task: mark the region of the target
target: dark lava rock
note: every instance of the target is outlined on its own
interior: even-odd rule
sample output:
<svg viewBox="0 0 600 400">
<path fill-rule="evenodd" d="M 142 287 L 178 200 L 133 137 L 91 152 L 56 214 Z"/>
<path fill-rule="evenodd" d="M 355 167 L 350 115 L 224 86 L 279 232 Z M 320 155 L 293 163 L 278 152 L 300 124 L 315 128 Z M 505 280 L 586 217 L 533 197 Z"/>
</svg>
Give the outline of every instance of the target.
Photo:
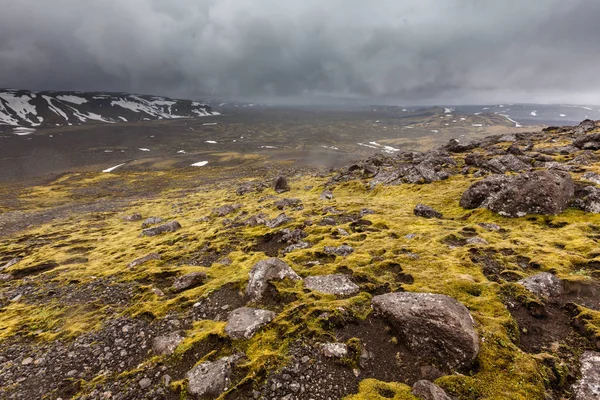
<svg viewBox="0 0 600 400">
<path fill-rule="evenodd" d="M 442 388 L 429 381 L 425 380 L 421 380 L 416 382 L 413 386 L 412 390 L 412 394 L 420 399 L 427 400 L 451 400 L 451 399 Z"/>
<path fill-rule="evenodd" d="M 280 175 L 274 179 L 273 185 L 273 189 L 278 193 L 281 193 L 286 192 L 290 190 L 290 186 L 289 185 L 286 177 Z"/>
<path fill-rule="evenodd" d="M 153 260 L 160 260 L 161 258 L 160 254 L 156 253 L 151 253 L 143 257 L 137 259 L 128 264 L 128 267 L 132 268 L 143 264 Z"/>
<path fill-rule="evenodd" d="M 422 204 L 417 204 L 413 211 L 415 215 L 421 217 L 430 219 L 431 218 L 442 218 L 443 214 L 426 205 Z"/>
<path fill-rule="evenodd" d="M 471 209 L 480 207 L 487 208 L 504 216 L 513 217 L 520 217 L 530 214 L 555 215 L 565 210 L 574 194 L 574 183 L 569 173 L 561 171 L 553 170 L 551 171 L 537 171 L 525 173 L 515 176 L 507 176 L 493 175 L 473 184 L 461 197 L 460 204 L 463 208 Z"/>
<path fill-rule="evenodd" d="M 231 339 L 249 339 L 262 327 L 270 322 L 275 318 L 276 314 L 272 311 L 246 307 L 242 307 L 232 311 L 229 316 L 225 331 Z"/>
<path fill-rule="evenodd" d="M 287 198 L 276 201 L 274 205 L 275 205 L 277 209 L 282 210 L 288 207 L 291 208 L 298 209 L 302 207 L 302 203 L 300 199 L 292 198 Z"/>
<path fill-rule="evenodd" d="M 426 357 L 434 358 L 451 368 L 470 367 L 479 352 L 479 338 L 473 327 L 473 319 L 465 306 L 448 296 L 436 294 L 399 292 L 401 293 L 390 293 L 373 297 L 372 306 L 375 311 L 389 321 L 412 349 Z"/>
<path fill-rule="evenodd" d="M 230 204 L 228 205 L 224 205 L 212 211 L 214 215 L 215 213 L 218 217 L 222 217 L 230 214 L 241 208 L 241 204 Z"/>
<path fill-rule="evenodd" d="M 245 182 L 240 185 L 236 190 L 236 194 L 240 196 L 241 196 L 247 193 L 256 192 L 262 192 L 264 188 L 268 187 L 268 185 L 267 185 L 262 182 L 251 181 L 249 182 Z"/>
<path fill-rule="evenodd" d="M 172 221 L 165 224 L 157 226 L 158 227 L 148 228 L 143 230 L 140 236 L 156 236 L 163 233 L 174 232 L 180 229 L 181 225 L 176 221 Z"/>
<path fill-rule="evenodd" d="M 249 297 L 254 300 L 260 300 L 267 289 L 268 281 L 289 279 L 294 280 L 301 280 L 302 278 L 287 264 L 281 260 L 276 258 L 269 258 L 269 259 L 258 261 L 252 268 L 249 274 L 249 280 L 246 292 Z"/>
<path fill-rule="evenodd" d="M 293 221 L 293 218 L 288 217 L 285 213 L 282 213 L 275 218 L 266 222 L 266 226 L 269 228 L 276 228 L 289 222 Z"/>
<path fill-rule="evenodd" d="M 247 226 L 253 227 L 261 225 L 265 225 L 268 221 L 268 215 L 267 215 L 263 213 L 259 213 L 259 214 L 252 216 L 242 223 Z"/>
<path fill-rule="evenodd" d="M 486 163 L 485 163 L 484 167 L 489 170 L 496 173 L 502 174 L 506 172 L 518 172 L 527 171 L 531 169 L 531 165 L 527 164 L 520 159 L 516 156 L 512 154 L 508 154 L 493 158 Z"/>
<path fill-rule="evenodd" d="M 444 146 L 444 150 L 453 153 L 462 153 L 473 149 L 478 147 L 479 143 L 475 142 L 463 143 L 458 140 L 453 138 L 449 140 L 449 142 Z"/>
<path fill-rule="evenodd" d="M 573 387 L 574 395 L 573 400 L 596 400 L 600 398 L 600 352 L 585 351 L 580 359 L 580 365 L 581 379 L 575 383 Z"/>
<path fill-rule="evenodd" d="M 547 272 L 542 272 L 517 282 L 524 286 L 527 290 L 540 297 L 550 300 L 559 300 L 564 293 L 564 289 L 562 281 L 552 274 Z"/>
<path fill-rule="evenodd" d="M 182 276 L 176 279 L 175 280 L 172 286 L 172 288 L 175 292 L 179 292 L 199 286 L 203 284 L 207 277 L 205 273 L 201 272 L 193 272 Z"/>
</svg>

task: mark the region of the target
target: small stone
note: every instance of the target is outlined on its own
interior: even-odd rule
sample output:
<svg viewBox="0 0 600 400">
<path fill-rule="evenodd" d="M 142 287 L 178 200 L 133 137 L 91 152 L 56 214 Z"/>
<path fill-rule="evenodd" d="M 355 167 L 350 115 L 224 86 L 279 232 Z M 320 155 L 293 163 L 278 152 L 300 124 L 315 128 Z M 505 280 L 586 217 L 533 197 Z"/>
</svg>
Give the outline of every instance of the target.
<svg viewBox="0 0 600 400">
<path fill-rule="evenodd" d="M 345 358 L 348 354 L 348 349 L 346 344 L 340 343 L 324 343 L 322 346 L 322 351 L 325 356 L 331 358 Z"/>
<path fill-rule="evenodd" d="M 185 375 L 188 381 L 188 393 L 195 396 L 202 398 L 206 397 L 215 398 L 221 395 L 229 387 L 232 368 L 242 357 L 235 355 L 236 356 L 226 357 L 213 362 L 204 362 L 196 366 Z"/>
<path fill-rule="evenodd" d="M 252 268 L 249 274 L 249 280 L 246 292 L 252 300 L 259 300 L 267 289 L 268 282 L 274 280 L 281 280 L 285 279 L 298 280 L 302 279 L 290 266 L 281 260 L 276 258 L 269 258 L 271 259 L 262 260 L 256 263 Z"/>
<path fill-rule="evenodd" d="M 417 216 L 430 219 L 433 218 L 442 218 L 443 214 L 426 205 L 422 204 L 417 204 L 413 212 Z"/>
<path fill-rule="evenodd" d="M 207 277 L 205 273 L 201 272 L 193 272 L 182 276 L 176 279 L 175 280 L 172 286 L 173 291 L 179 292 L 193 288 L 199 286 L 203 284 Z"/>
<path fill-rule="evenodd" d="M 479 223 L 478 225 L 485 229 L 489 231 L 493 231 L 495 232 L 500 231 L 501 227 L 499 225 L 492 223 Z"/>
<path fill-rule="evenodd" d="M 276 314 L 271 311 L 246 307 L 241 307 L 231 312 L 229 316 L 227 326 L 225 327 L 225 331 L 232 339 L 249 339 L 262 327 L 270 322 L 275 318 Z"/>
<path fill-rule="evenodd" d="M 14 258 L 10 260 L 7 263 L 2 266 L 0 266 L 0 272 L 15 265 L 21 261 L 23 259 L 19 258 Z"/>
<path fill-rule="evenodd" d="M 161 355 L 169 355 L 173 354 L 176 349 L 179 345 L 184 339 L 179 332 L 174 332 L 167 335 L 163 336 L 156 337 L 153 342 L 152 349 L 154 354 Z"/>
<path fill-rule="evenodd" d="M 163 219 L 159 217 L 148 217 L 142 224 L 142 228 L 144 229 L 149 227 L 153 225 L 159 224 L 163 222 Z"/>
<path fill-rule="evenodd" d="M 467 244 L 476 245 L 485 245 L 489 244 L 486 240 L 480 237 L 473 237 L 466 239 L 466 241 Z"/>
<path fill-rule="evenodd" d="M 146 236 L 150 237 L 169 232 L 174 232 L 180 229 L 181 225 L 176 221 L 172 221 L 165 224 L 156 227 L 144 229 L 140 235 L 142 237 Z"/>
<path fill-rule="evenodd" d="M 425 380 L 420 380 L 413 385 L 412 394 L 419 398 L 423 400 L 451 400 L 451 399 L 442 388 L 436 385 L 429 381 Z"/>
<path fill-rule="evenodd" d="M 139 381 L 139 385 L 141 389 L 145 389 L 149 388 L 152 384 L 152 381 L 148 378 L 144 378 Z"/>
<path fill-rule="evenodd" d="M 156 260 L 160 260 L 161 258 L 160 254 L 156 253 L 151 253 L 147 255 L 137 259 L 129 263 L 128 266 L 130 268 L 136 267 L 136 266 L 144 264 L 150 261 Z"/>
<path fill-rule="evenodd" d="M 344 244 L 344 245 L 337 247 L 325 246 L 324 248 L 324 252 L 328 254 L 333 254 L 345 257 L 349 255 L 354 252 L 354 250 L 351 246 Z"/>
<path fill-rule="evenodd" d="M 325 189 L 321 194 L 320 196 L 320 200 L 332 200 L 334 196 L 333 197 L 333 193 L 329 189 Z"/>
<path fill-rule="evenodd" d="M 284 213 L 281 213 L 275 218 L 266 222 L 266 226 L 269 228 L 276 228 L 289 222 L 293 221 L 293 219 L 289 217 Z"/>
<path fill-rule="evenodd" d="M 72 377 L 76 375 L 77 375 L 78 371 L 76 370 L 70 370 L 67 374 L 68 377 Z"/>
<path fill-rule="evenodd" d="M 551 273 L 546 272 L 542 272 L 519 281 L 518 283 L 522 285 L 531 292 L 543 298 L 551 300 L 557 300 L 564 294 L 564 288 L 561 280 Z"/>
<path fill-rule="evenodd" d="M 133 214 L 125 216 L 122 217 L 122 220 L 126 222 L 134 222 L 142 220 L 142 215 L 139 213 L 133 213 Z"/>
<path fill-rule="evenodd" d="M 32 357 L 28 357 L 24 359 L 21 364 L 25 366 L 25 365 L 29 365 L 33 363 L 33 361 L 34 361 Z"/>
<path fill-rule="evenodd" d="M 333 275 L 311 276 L 304 278 L 305 288 L 322 293 L 343 296 L 352 296 L 358 294 L 360 290 L 358 286 L 350 280 L 348 276 L 343 274 L 331 274 Z"/>
</svg>

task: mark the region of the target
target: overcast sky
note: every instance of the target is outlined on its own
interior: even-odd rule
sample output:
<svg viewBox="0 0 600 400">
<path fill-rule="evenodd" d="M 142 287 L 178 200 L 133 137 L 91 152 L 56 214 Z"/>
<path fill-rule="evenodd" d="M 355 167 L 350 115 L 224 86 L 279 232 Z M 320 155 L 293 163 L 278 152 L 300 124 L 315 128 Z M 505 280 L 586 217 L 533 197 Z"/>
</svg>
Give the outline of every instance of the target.
<svg viewBox="0 0 600 400">
<path fill-rule="evenodd" d="M 0 0 L 0 87 L 58 90 L 92 90 L 123 91 L 184 97 L 284 101 L 301 98 L 328 97 L 354 98 L 400 104 L 447 104 L 525 102 L 600 104 L 600 0 L 209 0 Z"/>
</svg>

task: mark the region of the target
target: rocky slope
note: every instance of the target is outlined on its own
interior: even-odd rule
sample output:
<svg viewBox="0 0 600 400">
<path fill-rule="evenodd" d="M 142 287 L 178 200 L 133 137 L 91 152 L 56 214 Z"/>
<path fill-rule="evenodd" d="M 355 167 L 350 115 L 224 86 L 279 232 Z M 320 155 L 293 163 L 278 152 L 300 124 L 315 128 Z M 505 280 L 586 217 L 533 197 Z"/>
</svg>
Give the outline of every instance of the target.
<svg viewBox="0 0 600 400">
<path fill-rule="evenodd" d="M 146 120 L 184 118 L 214 115 L 218 115 L 208 105 L 188 100 L 175 100 L 170 98 L 122 93 L 44 92 L 35 92 L 24 90 L 0 90 L 0 126 L 27 128 L 49 126 L 59 126 L 81 124 L 91 122 L 111 123 Z M 27 129 L 20 129 L 25 133 Z"/>
<path fill-rule="evenodd" d="M 580 126 L 490 137 L 466 144 L 453 140 L 443 147 L 421 153 L 380 154 L 336 171 L 295 170 L 282 165 L 228 177 L 220 169 L 185 169 L 162 173 L 70 174 L 48 184 L 25 190 L 0 215 L 0 397 L 10 399 L 166 399 L 189 398 L 254 399 L 595 399 L 600 391 L 600 187 L 600 123 L 585 120 Z M 171 187 L 153 186 L 152 180 L 173 182 Z"/>
</svg>

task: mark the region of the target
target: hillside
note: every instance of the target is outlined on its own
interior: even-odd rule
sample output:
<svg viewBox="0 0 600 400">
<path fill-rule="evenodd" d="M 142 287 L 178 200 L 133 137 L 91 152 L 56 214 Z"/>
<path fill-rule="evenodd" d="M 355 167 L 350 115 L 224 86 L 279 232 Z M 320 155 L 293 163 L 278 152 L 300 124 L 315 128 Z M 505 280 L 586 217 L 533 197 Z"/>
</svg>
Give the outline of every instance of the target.
<svg viewBox="0 0 600 400">
<path fill-rule="evenodd" d="M 163 170 L 71 173 L 30 188 L 8 183 L 0 191 L 0 399 L 89 399 L 419 399 L 594 399 L 600 384 L 600 186 L 600 122 L 586 121 L 575 127 L 551 127 L 539 132 L 507 133 L 464 141 L 453 140 L 432 150 L 380 152 L 343 168 L 328 170 L 275 162 L 244 165 Z"/>
<path fill-rule="evenodd" d="M 24 90 L 6 90 L 0 90 L 0 129 L 12 127 L 25 134 L 32 131 L 28 128 L 77 125 L 92 122 L 110 123 L 162 119 L 188 118 L 202 116 L 218 115 L 208 105 L 188 100 L 176 100 L 163 97 L 118 93 L 68 92 L 35 92 Z"/>
</svg>

